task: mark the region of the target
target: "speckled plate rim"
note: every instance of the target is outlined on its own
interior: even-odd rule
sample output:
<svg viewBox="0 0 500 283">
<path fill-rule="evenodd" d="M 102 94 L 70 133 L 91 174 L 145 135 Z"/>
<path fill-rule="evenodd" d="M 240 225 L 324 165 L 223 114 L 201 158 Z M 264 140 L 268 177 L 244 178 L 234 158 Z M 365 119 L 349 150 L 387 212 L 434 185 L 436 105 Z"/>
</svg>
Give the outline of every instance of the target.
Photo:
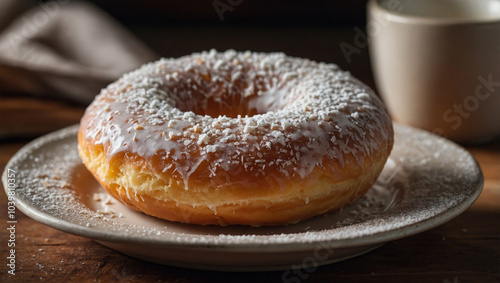
<svg viewBox="0 0 500 283">
<path fill-rule="evenodd" d="M 473 181 L 471 187 L 467 188 L 470 192 L 468 196 L 457 203 L 452 202 L 445 210 L 434 213 L 430 213 L 423 218 L 412 221 L 373 233 L 356 235 L 344 238 L 337 238 L 328 230 L 305 233 L 297 233 L 287 240 L 273 241 L 273 235 L 261 235 L 245 239 L 240 239 L 236 242 L 222 240 L 216 236 L 193 235 L 173 233 L 172 237 L 148 237 L 104 231 L 76 224 L 42 211 L 37 207 L 31 204 L 29 200 L 16 197 L 15 199 L 17 208 L 29 217 L 44 224 L 62 231 L 89 238 L 99 241 L 123 243 L 170 246 L 178 248 L 207 249 L 217 249 L 232 252 L 252 251 L 250 252 L 304 251 L 313 249 L 319 245 L 330 248 L 344 248 L 374 245 L 383 243 L 416 234 L 440 225 L 456 217 L 468 208 L 478 197 L 481 193 L 484 181 L 480 167 L 471 155 L 459 146 L 445 139 L 421 130 L 395 123 L 396 134 L 401 131 L 400 136 L 410 133 L 417 135 L 418 139 L 413 139 L 414 143 L 421 142 L 422 139 L 446 145 L 446 150 L 453 152 L 460 152 L 467 155 L 470 168 L 470 177 Z M 2 175 L 2 181 L 7 192 L 7 170 L 21 163 L 26 161 L 26 157 L 33 151 L 49 143 L 66 138 L 75 138 L 78 130 L 78 124 L 41 137 L 27 144 L 15 154 L 7 164 Z M 399 206 L 396 213 L 412 213 L 412 211 Z M 410 141 L 405 141 L 405 148 L 413 146 Z M 311 236 L 317 236 L 316 234 L 323 236 L 311 240 Z M 398 221 L 397 217 L 386 221 Z M 422 150 L 420 154 L 427 154 Z M 439 187 L 439 183 L 434 185 Z"/>
</svg>

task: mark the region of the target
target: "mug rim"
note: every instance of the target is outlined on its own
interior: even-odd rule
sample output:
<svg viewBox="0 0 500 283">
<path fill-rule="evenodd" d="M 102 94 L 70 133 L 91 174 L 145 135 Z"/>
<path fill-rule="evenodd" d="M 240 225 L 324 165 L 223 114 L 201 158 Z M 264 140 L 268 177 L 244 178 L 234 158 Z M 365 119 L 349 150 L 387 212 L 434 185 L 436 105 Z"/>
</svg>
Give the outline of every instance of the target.
<svg viewBox="0 0 500 283">
<path fill-rule="evenodd" d="M 448 17 L 428 17 L 416 15 L 406 14 L 402 14 L 396 13 L 383 7 L 380 2 L 385 0 L 369 0 L 367 5 L 369 10 L 374 11 L 381 13 L 391 21 L 403 23 L 412 23 L 429 24 L 452 25 L 461 25 L 468 24 L 466 25 L 487 24 L 495 24 L 500 23 L 500 15 L 496 18 L 473 19 Z"/>
</svg>

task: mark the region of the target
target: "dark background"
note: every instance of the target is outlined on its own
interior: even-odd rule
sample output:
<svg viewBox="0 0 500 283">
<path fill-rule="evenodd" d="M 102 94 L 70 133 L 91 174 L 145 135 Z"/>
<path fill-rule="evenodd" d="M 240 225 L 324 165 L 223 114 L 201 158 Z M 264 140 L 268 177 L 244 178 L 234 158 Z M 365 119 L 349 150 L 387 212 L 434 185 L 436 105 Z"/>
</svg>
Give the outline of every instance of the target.
<svg viewBox="0 0 500 283">
<path fill-rule="evenodd" d="M 94 3 L 112 14 L 119 20 L 126 23 L 144 24 L 186 22 L 219 23 L 220 19 L 214 7 L 225 4 L 232 6 L 233 10 L 224 15 L 225 20 L 232 23 L 255 23 L 280 24 L 292 22 L 334 24 L 356 24 L 364 22 L 364 11 L 367 0 L 245 0 L 188 0 L 184 1 L 180 0 L 167 1 L 163 0 L 90 0 Z"/>
<path fill-rule="evenodd" d="M 372 87 L 374 86 L 369 64 L 368 47 L 359 48 L 358 53 L 351 54 L 350 58 L 346 58 L 340 47 L 342 43 L 353 46 L 357 29 L 364 30 L 366 22 L 365 18 L 366 0 L 315 0 L 311 1 L 301 0 L 210 0 L 206 1 L 194 0 L 183 1 L 135 0 L 92 0 L 91 2 L 109 13 L 159 54 L 164 57 L 177 57 L 200 51 L 214 48 L 220 51 L 229 49 L 271 52 L 283 52 L 289 55 L 308 58 L 318 61 L 338 64 L 342 69 L 350 71 L 357 77 Z M 226 11 L 218 13 L 215 6 Z"/>
</svg>

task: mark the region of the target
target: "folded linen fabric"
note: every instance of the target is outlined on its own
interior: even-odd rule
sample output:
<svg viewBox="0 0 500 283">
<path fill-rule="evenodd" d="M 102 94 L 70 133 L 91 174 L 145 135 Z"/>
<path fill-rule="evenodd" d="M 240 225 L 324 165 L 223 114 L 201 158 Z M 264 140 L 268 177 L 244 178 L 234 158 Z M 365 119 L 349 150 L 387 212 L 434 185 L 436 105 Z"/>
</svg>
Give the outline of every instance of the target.
<svg viewBox="0 0 500 283">
<path fill-rule="evenodd" d="M 8 18 L 12 18 L 27 1 L 11 0 L 2 0 L 3 10 L 0 20 L 0 92 L 21 93 L 43 96 L 60 97 L 81 103 L 90 103 L 100 89 L 120 77 L 123 73 L 134 69 L 143 63 L 157 59 L 157 55 L 110 16 L 90 3 L 66 1 L 52 1 L 40 4 L 14 16 L 13 20 L 8 23 Z"/>
</svg>

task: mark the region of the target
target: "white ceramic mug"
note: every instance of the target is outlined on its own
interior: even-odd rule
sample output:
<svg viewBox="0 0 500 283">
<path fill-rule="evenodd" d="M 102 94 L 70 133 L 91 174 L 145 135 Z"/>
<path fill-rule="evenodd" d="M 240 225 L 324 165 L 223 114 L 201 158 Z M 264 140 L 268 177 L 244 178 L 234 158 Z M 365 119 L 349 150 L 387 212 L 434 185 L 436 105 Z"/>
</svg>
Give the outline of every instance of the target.
<svg viewBox="0 0 500 283">
<path fill-rule="evenodd" d="M 367 32 L 369 36 L 369 45 L 371 61 L 377 87 L 394 120 L 431 131 L 459 142 L 480 142 L 490 140 L 500 136 L 500 0 L 369 0 L 368 7 Z"/>
</svg>

